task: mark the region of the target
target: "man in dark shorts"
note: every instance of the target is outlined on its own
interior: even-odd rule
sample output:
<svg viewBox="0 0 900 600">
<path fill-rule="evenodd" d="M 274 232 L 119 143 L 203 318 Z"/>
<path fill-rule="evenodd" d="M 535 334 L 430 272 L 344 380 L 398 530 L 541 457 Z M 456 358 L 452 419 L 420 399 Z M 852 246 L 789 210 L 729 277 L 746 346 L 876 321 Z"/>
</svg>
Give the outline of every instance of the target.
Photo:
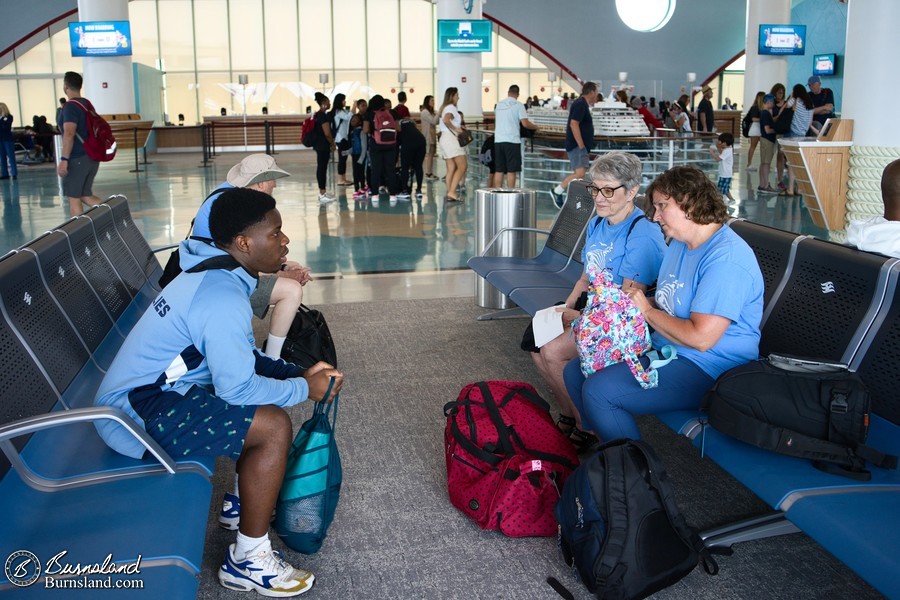
<svg viewBox="0 0 900 600">
<path fill-rule="evenodd" d="M 537 127 L 528 119 L 524 106 L 518 101 L 519 91 L 519 86 L 514 84 L 509 87 L 507 97 L 499 102 L 495 109 L 494 157 L 495 169 L 491 181 L 491 186 L 496 188 L 503 186 L 503 175 L 506 174 L 506 186 L 513 189 L 516 185 L 517 173 L 521 172 L 522 168 L 520 126 L 535 131 Z"/>
<path fill-rule="evenodd" d="M 224 456 L 236 460 L 240 503 L 239 531 L 236 543 L 229 546 L 218 578 L 226 588 L 282 597 L 299 595 L 312 587 L 314 575 L 287 564 L 272 548 L 267 533 L 285 470 L 292 434 L 292 421 L 284 409 L 306 400 L 330 401 L 342 386 L 343 375 L 330 365 L 320 362 L 304 371 L 300 367 L 264 356 L 255 348 L 251 320 L 250 296 L 260 273 L 276 271 L 286 255 L 288 239 L 281 230 L 282 220 L 271 195 L 238 187 L 224 192 L 212 207 L 209 222 L 215 246 L 191 238 L 180 243 L 181 264 L 185 270 L 164 289 L 128 335 L 97 392 L 96 405 L 118 407 L 128 414 L 176 460 L 197 456 Z M 125 455 L 140 459 L 145 447 L 119 425 L 109 421 L 97 427 L 108 446 Z M 331 395 L 327 391 L 331 379 L 335 380 Z"/>
<path fill-rule="evenodd" d="M 63 191 L 68 198 L 70 216 L 76 216 L 83 213 L 83 205 L 93 206 L 103 201 L 93 194 L 92 186 L 99 167 L 99 162 L 91 160 L 86 154 L 82 142 L 88 137 L 86 109 L 91 107 L 90 102 L 81 96 L 83 80 L 80 74 L 69 71 L 64 74 L 64 92 L 68 101 L 62 106 L 62 147 L 57 173 L 63 180 Z"/>
<path fill-rule="evenodd" d="M 569 105 L 569 113 L 567 122 L 565 147 L 573 173 L 569 175 L 558 185 L 552 191 L 554 202 L 558 208 L 562 208 L 565 199 L 564 195 L 568 185 L 573 179 L 583 179 L 590 162 L 589 153 L 594 141 L 594 129 L 591 108 L 598 100 L 599 94 L 597 84 L 589 81 L 583 85 L 581 96 Z"/>
</svg>

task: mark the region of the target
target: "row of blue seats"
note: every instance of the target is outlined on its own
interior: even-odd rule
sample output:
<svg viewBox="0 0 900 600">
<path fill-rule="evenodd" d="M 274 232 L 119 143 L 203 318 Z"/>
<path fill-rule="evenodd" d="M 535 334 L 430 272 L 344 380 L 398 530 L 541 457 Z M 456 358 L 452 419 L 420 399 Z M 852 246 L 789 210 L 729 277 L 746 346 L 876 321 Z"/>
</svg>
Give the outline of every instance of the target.
<svg viewBox="0 0 900 600">
<path fill-rule="evenodd" d="M 886 453 L 900 454 L 900 351 L 900 261 L 746 221 L 734 220 L 729 225 L 753 248 L 762 271 L 765 285 L 765 307 L 761 329 L 760 356 L 774 353 L 796 355 L 845 364 L 860 374 L 874 399 L 868 444 Z M 871 482 L 858 482 L 816 470 L 809 461 L 775 454 L 730 438 L 709 427 L 702 411 L 678 411 L 657 415 L 669 427 L 693 439 L 696 446 L 772 507 L 774 512 L 703 532 L 707 545 L 729 546 L 737 542 L 803 530 L 887 596 L 900 597 L 900 537 L 894 533 L 900 529 L 900 472 L 873 469 Z M 489 250 L 469 261 L 470 268 L 511 298 L 520 307 L 481 318 L 531 313 L 566 298 L 581 272 L 580 252 L 589 215 L 578 211 L 586 206 L 590 214 L 594 209 L 583 183 L 575 182 L 569 187 L 567 201 L 548 234 L 548 243 L 538 256 L 530 259 L 492 257 Z M 571 232 L 581 229 L 575 237 L 558 234 L 562 225 Z"/>
<path fill-rule="evenodd" d="M 120 589 L 104 590 L 103 597 L 133 597 L 135 584 L 149 597 L 196 598 L 211 492 L 212 460 L 175 462 L 119 409 L 91 406 L 97 387 L 128 332 L 159 292 L 160 264 L 135 225 L 124 197 L 114 197 L 0 259 L 0 385 L 4 391 L 0 411 L 0 513 L 8 516 L 0 522 L 0 561 L 21 550 L 31 553 L 48 571 L 26 587 L 36 564 L 19 557 L 14 569 L 0 571 L 0 591 L 16 590 L 20 597 L 60 597 L 60 590 L 46 587 L 44 577 L 64 565 L 102 565 L 109 554 L 113 564 L 125 566 L 139 562 L 140 574 L 115 574 Z M 144 460 L 133 460 L 111 451 L 96 433 L 94 422 L 108 418 L 124 424 L 147 448 Z M 98 597 L 93 589 L 66 589 L 65 597 Z M 51 558 L 65 551 L 64 557 L 52 564 Z"/>
</svg>

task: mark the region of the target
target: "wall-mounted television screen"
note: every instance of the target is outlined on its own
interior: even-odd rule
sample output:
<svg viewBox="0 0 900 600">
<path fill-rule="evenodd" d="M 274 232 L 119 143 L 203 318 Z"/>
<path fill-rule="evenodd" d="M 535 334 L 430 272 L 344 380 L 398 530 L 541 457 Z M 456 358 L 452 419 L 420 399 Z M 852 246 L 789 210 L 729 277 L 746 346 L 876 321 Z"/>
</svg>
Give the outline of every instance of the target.
<svg viewBox="0 0 900 600">
<path fill-rule="evenodd" d="M 804 55 L 806 46 L 806 25 L 790 25 L 764 24 L 759 26 L 759 32 L 758 55 Z"/>
<path fill-rule="evenodd" d="M 438 52 L 490 52 L 492 48 L 492 23 L 487 20 L 438 20 L 437 27 Z"/>
<path fill-rule="evenodd" d="M 123 56 L 132 55 L 132 47 L 129 21 L 107 21 L 103 22 L 69 22 L 69 29 L 72 57 Z"/>
<path fill-rule="evenodd" d="M 836 71 L 836 54 L 831 53 L 829 54 L 820 54 L 814 55 L 813 70 L 813 75 L 824 76 L 833 76 Z"/>
</svg>

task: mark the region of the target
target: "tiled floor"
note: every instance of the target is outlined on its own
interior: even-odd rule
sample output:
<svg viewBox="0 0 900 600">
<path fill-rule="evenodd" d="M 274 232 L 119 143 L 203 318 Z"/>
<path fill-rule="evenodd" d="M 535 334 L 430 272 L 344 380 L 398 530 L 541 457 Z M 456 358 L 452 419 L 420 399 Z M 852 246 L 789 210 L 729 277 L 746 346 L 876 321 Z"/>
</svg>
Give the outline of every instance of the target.
<svg viewBox="0 0 900 600">
<path fill-rule="evenodd" d="M 444 205 L 445 186 L 441 180 L 424 184 L 424 198 L 407 201 L 357 201 L 352 198 L 352 188 L 333 187 L 338 200 L 323 207 L 319 204 L 312 151 L 285 151 L 275 155 L 279 165 L 293 175 L 280 181 L 274 193 L 290 240 L 290 258 L 311 267 L 320 279 L 306 288 L 306 302 L 313 304 L 397 298 L 427 298 L 472 295 L 475 282 L 465 263 L 475 250 L 475 191 L 485 183 L 483 166 L 470 165 L 467 201 L 460 205 Z M 136 222 L 153 248 L 175 243 L 184 237 L 196 210 L 209 191 L 223 181 L 229 168 L 245 155 L 241 153 L 220 154 L 207 166 L 202 166 L 199 153 L 149 155 L 150 164 L 140 165 L 142 172 L 134 173 L 134 156 L 126 152 L 101 167 L 94 187 L 97 195 L 125 194 Z M 0 181 L 3 208 L 0 253 L 15 248 L 67 220 L 67 208 L 52 164 L 20 165 L 18 179 Z M 737 168 L 731 193 L 737 198 L 731 214 L 789 230 L 822 236 L 826 233 L 812 224 L 800 198 L 755 195 L 756 173 L 751 171 L 751 185 L 745 172 Z M 538 227 L 548 227 L 555 213 L 549 195 L 541 192 L 538 196 Z M 553 179 L 537 173 L 533 179 Z M 334 181 L 334 165 L 328 181 Z"/>
</svg>

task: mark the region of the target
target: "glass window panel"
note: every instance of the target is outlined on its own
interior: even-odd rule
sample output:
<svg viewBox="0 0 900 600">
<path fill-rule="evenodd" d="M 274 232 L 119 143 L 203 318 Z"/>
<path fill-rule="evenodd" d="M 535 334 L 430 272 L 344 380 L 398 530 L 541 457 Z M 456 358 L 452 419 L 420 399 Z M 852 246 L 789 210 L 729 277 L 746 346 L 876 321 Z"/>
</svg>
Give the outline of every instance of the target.
<svg viewBox="0 0 900 600">
<path fill-rule="evenodd" d="M 399 91 L 399 85 L 397 81 L 397 71 L 392 69 L 390 70 L 369 70 L 369 85 L 372 95 L 381 94 L 386 98 L 390 98 L 396 103 L 396 91 L 392 93 L 391 90 L 392 88 Z"/>
<path fill-rule="evenodd" d="M 536 57 L 534 55 L 530 55 L 529 60 L 529 67 L 533 69 L 542 69 L 546 68 L 544 64 Z"/>
<path fill-rule="evenodd" d="M 53 79 L 23 79 L 19 81 L 19 89 L 22 115 L 16 115 L 18 122 L 18 126 L 31 125 L 34 115 L 45 115 L 50 123 L 55 122 L 56 102 L 54 96 Z"/>
<path fill-rule="evenodd" d="M 266 69 L 270 71 L 282 69 L 299 69 L 297 14 L 297 7 L 296 0 L 264 0 L 263 6 L 265 13 L 265 37 Z M 260 64 L 253 67 L 260 68 Z M 236 22 L 232 17 L 232 23 Z"/>
<path fill-rule="evenodd" d="M 159 21 L 162 25 L 160 33 L 161 50 L 166 70 L 192 70 L 194 66 L 193 29 L 190 2 L 186 1 L 158 2 Z M 218 3 L 218 10 L 222 9 L 221 3 Z M 220 31 L 218 35 L 224 37 Z"/>
<path fill-rule="evenodd" d="M 499 36 L 495 35 L 494 39 L 497 56 L 498 64 L 504 68 L 527 68 L 529 61 L 529 57 L 528 53 L 517 46 L 512 42 Z"/>
<path fill-rule="evenodd" d="M 157 62 L 159 58 L 159 42 L 157 24 L 156 2 L 152 0 L 132 0 L 129 4 L 129 17 L 132 37 L 133 61 L 157 68 Z"/>
<path fill-rule="evenodd" d="M 325 70 L 319 70 L 313 71 L 305 70 L 301 72 L 301 79 L 297 86 L 296 93 L 301 99 L 302 112 L 306 113 L 306 108 L 310 107 L 314 112 L 317 108 L 314 98 L 315 92 L 323 92 L 330 97 L 333 96 L 333 89 L 334 83 L 331 73 L 328 73 L 329 77 L 328 83 L 324 84 L 319 83 L 319 74 L 329 72 Z"/>
<path fill-rule="evenodd" d="M 397 0 L 367 0 L 367 15 L 368 19 L 367 28 L 368 65 L 370 69 L 399 69 L 399 45 L 397 41 L 400 36 L 398 6 Z M 410 32 L 404 32 L 407 36 Z"/>
<path fill-rule="evenodd" d="M 536 95 L 540 100 L 544 100 L 550 96 L 550 84 L 548 81 L 546 72 L 542 72 L 540 73 L 535 73 L 530 76 L 531 85 L 530 94 L 532 97 Z"/>
<path fill-rule="evenodd" d="M 165 77 L 166 91 L 166 111 L 172 121 L 176 120 L 178 114 L 185 114 L 185 125 L 197 124 L 200 120 L 197 113 L 197 88 L 194 73 L 167 73 Z M 218 110 L 214 111 L 211 110 L 204 114 L 218 114 Z"/>
<path fill-rule="evenodd" d="M 299 73 L 295 71 L 268 71 L 268 78 L 269 89 L 268 108 L 270 115 L 298 114 L 302 112 L 302 96 L 298 94 L 299 86 Z"/>
<path fill-rule="evenodd" d="M 482 59 L 482 68 L 495 68 L 502 65 L 498 65 L 498 48 L 499 46 L 498 41 L 499 37 L 498 32 L 498 28 L 494 27 L 492 35 L 492 52 L 488 53 L 482 53 L 481 57 Z"/>
<path fill-rule="evenodd" d="M 342 70 L 336 72 L 333 91 L 335 95 L 337 93 L 342 93 L 346 95 L 348 105 L 353 101 L 362 98 L 368 99 L 374 94 L 369 89 L 367 78 L 366 71 L 362 70 Z"/>
<path fill-rule="evenodd" d="M 246 98 L 247 110 L 247 114 L 252 114 L 257 115 L 262 113 L 262 107 L 266 105 L 269 95 L 276 86 L 266 82 L 264 72 L 260 71 L 248 71 L 244 73 L 248 76 L 248 83 L 246 87 L 239 84 L 237 72 L 233 76 L 234 82 L 225 87 L 233 94 L 233 100 L 234 112 L 242 114 L 243 110 L 244 98 Z"/>
<path fill-rule="evenodd" d="M 400 4 L 401 30 L 404 34 L 399 37 L 401 54 L 400 59 L 403 70 L 427 68 L 432 68 L 434 42 L 432 38 L 433 29 L 430 25 L 433 21 L 433 4 L 419 0 L 401 0 Z"/>
<path fill-rule="evenodd" d="M 19 103 L 18 88 L 15 80 L 5 79 L 0 81 L 0 96 L 7 105 L 10 112 L 14 117 L 13 127 L 17 127 L 21 125 L 21 115 Z"/>
<path fill-rule="evenodd" d="M 198 73 L 198 91 L 201 116 L 219 115 L 222 107 L 226 108 L 227 114 L 231 115 L 237 113 L 239 104 L 233 102 L 233 91 L 240 88 L 236 81 L 232 81 L 230 75 L 226 72 Z"/>
<path fill-rule="evenodd" d="M 264 58 L 265 46 L 263 38 L 263 18 L 261 5 L 259 0 L 229 0 L 230 37 L 231 41 L 231 70 L 242 73 L 249 69 L 262 69 L 264 65 Z"/>
<path fill-rule="evenodd" d="M 82 59 L 71 57 L 71 47 L 68 32 L 68 28 L 54 34 L 50 39 L 50 46 L 53 59 L 53 67 L 52 71 L 55 73 L 63 73 L 67 71 L 80 71 L 83 67 Z"/>
<path fill-rule="evenodd" d="M 0 75 L 16 77 L 16 66 L 15 61 L 12 61 L 9 63 L 0 70 Z"/>
<path fill-rule="evenodd" d="M 197 17 L 194 29 L 196 40 L 196 59 L 198 71 L 211 70 L 226 70 L 230 69 L 229 58 L 229 48 L 228 37 L 225 33 L 228 29 L 228 17 L 225 7 L 225 3 L 221 0 L 194 0 L 194 13 Z"/>
<path fill-rule="evenodd" d="M 332 66 L 332 35 L 331 0 L 300 0 L 299 18 L 300 28 L 300 53 L 301 69 L 320 69 L 330 70 Z M 361 14 L 356 18 L 362 18 Z"/>
<path fill-rule="evenodd" d="M 407 71 L 407 81 L 404 85 L 404 89 L 407 93 L 408 97 L 407 105 L 410 111 L 415 113 L 420 111 L 420 107 L 426 95 L 432 95 L 438 97 L 434 90 L 432 71 L 423 69 Z"/>
<path fill-rule="evenodd" d="M 356 69 L 365 68 L 366 64 L 366 40 L 365 6 L 365 0 L 343 0 L 334 4 L 334 19 L 336 34 L 336 41 L 334 49 L 334 65 L 336 69 Z"/>
<path fill-rule="evenodd" d="M 49 74 L 51 71 L 51 52 L 49 39 L 45 39 L 29 50 L 22 54 L 16 57 L 18 74 Z"/>
</svg>

